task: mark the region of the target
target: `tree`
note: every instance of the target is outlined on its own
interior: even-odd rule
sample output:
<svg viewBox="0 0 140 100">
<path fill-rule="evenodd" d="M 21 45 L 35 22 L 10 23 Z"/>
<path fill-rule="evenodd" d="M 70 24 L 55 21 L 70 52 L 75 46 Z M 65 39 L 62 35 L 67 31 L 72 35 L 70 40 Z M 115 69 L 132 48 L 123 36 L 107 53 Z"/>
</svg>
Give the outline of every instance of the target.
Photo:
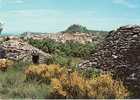
<svg viewBox="0 0 140 100">
<path fill-rule="evenodd" d="M 0 35 L 2 31 L 3 30 L 2 25 L 2 23 L 0 23 Z"/>
</svg>

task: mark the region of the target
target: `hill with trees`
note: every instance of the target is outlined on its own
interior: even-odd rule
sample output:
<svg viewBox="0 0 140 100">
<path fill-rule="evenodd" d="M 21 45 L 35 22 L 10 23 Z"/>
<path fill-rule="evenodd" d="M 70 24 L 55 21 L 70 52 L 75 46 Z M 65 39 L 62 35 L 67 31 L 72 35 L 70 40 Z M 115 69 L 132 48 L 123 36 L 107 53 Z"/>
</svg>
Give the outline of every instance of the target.
<svg viewBox="0 0 140 100">
<path fill-rule="evenodd" d="M 86 27 L 81 25 L 75 24 L 74 24 L 70 26 L 64 31 L 61 32 L 64 33 L 86 33 L 90 35 L 91 36 L 96 36 L 97 38 L 102 40 L 106 35 L 107 37 L 108 31 L 97 30 L 93 30 L 89 29 Z"/>
<path fill-rule="evenodd" d="M 62 32 L 67 33 L 77 33 L 75 32 L 84 33 L 89 33 L 89 30 L 85 27 L 81 25 L 75 24 L 74 24 L 69 27 L 64 31 Z"/>
</svg>

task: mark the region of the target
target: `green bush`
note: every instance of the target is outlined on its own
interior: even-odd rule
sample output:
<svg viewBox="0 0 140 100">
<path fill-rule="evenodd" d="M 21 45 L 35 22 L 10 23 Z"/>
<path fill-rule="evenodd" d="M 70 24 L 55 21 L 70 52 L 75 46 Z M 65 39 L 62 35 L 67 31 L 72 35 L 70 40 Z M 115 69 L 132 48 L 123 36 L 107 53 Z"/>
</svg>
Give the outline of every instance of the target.
<svg viewBox="0 0 140 100">
<path fill-rule="evenodd" d="M 52 40 L 36 40 L 30 39 L 28 40 L 30 44 L 44 51 L 45 52 L 52 54 L 56 54 L 62 56 L 77 57 L 84 58 L 90 55 L 96 48 L 95 44 L 93 43 L 81 44 L 77 42 L 68 41 L 65 43 L 59 43 Z"/>
<path fill-rule="evenodd" d="M 91 78 L 99 76 L 101 72 L 100 71 L 99 69 L 93 68 L 89 68 L 85 70 L 80 70 L 80 71 L 84 77 L 85 76 L 87 78 Z"/>
<path fill-rule="evenodd" d="M 69 58 L 57 55 L 54 55 L 53 58 L 53 62 L 54 64 L 58 64 L 62 66 L 66 66 L 70 65 L 71 61 L 70 63 L 71 58 Z"/>
</svg>

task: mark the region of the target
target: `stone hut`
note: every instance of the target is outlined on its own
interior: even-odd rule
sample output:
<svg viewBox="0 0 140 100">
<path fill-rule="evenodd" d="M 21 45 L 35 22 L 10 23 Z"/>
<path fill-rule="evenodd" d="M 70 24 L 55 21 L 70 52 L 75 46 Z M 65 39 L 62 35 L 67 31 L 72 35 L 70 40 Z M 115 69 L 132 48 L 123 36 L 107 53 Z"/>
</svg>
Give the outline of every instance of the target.
<svg viewBox="0 0 140 100">
<path fill-rule="evenodd" d="M 44 52 L 32 46 L 27 43 L 22 41 L 23 40 L 8 40 L 10 41 L 6 41 L 2 44 L 1 45 L 2 49 L 4 49 L 6 53 L 6 57 L 9 59 L 16 61 L 24 61 L 33 62 L 33 53 L 35 50 L 38 54 L 39 58 L 38 61 L 39 59 L 38 63 L 42 64 L 43 63 L 47 63 L 47 60 L 51 59 L 51 55 Z"/>
</svg>

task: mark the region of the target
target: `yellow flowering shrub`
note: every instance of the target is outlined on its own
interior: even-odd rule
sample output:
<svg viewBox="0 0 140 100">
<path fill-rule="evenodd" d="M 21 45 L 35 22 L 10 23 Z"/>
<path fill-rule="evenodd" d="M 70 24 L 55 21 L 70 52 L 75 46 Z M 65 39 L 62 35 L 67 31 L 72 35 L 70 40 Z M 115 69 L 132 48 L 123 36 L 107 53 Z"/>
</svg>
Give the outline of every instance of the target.
<svg viewBox="0 0 140 100">
<path fill-rule="evenodd" d="M 80 73 L 77 71 L 72 71 L 68 69 L 60 67 L 59 65 L 47 65 L 43 64 L 41 65 L 31 65 L 25 72 L 27 77 L 29 76 L 33 78 L 37 78 L 41 80 L 49 80 L 50 86 L 52 87 L 52 91 L 51 94 L 52 98 L 96 98 L 100 99 L 119 98 L 123 98 L 127 97 L 128 93 L 127 89 L 124 87 L 122 82 L 114 80 L 111 75 L 107 74 L 103 75 L 100 75 L 95 78 L 89 78 L 91 79 L 86 78 Z"/>
<path fill-rule="evenodd" d="M 32 65 L 28 67 L 25 71 L 25 73 L 28 78 L 35 79 L 44 80 L 48 80 L 48 81 L 52 79 L 52 78 L 56 78 L 60 76 L 64 68 L 60 68 L 60 66 L 58 65 L 51 65 L 41 64 L 39 65 Z"/>
<path fill-rule="evenodd" d="M 75 72 L 70 73 L 72 74 L 66 74 L 66 73 L 61 75 L 61 77 L 57 79 L 52 79 L 51 81 L 51 85 L 53 89 L 53 91 L 52 95 L 54 96 L 59 95 L 56 97 L 71 98 L 81 98 L 86 96 L 87 98 L 86 93 L 86 89 L 85 89 L 87 84 L 87 80 L 84 79 L 84 77 L 82 77 L 79 73 L 75 71 Z"/>
<path fill-rule="evenodd" d="M 7 70 L 7 68 L 12 65 L 13 65 L 13 61 L 6 59 L 0 59 L 0 70 L 3 71 Z"/>
<path fill-rule="evenodd" d="M 87 87 L 89 90 L 88 95 L 91 96 L 95 96 L 93 97 L 101 99 L 110 98 L 114 98 L 121 99 L 125 97 L 127 97 L 128 93 L 127 89 L 124 87 L 122 82 L 121 81 L 117 81 L 112 79 L 112 76 L 107 74 L 108 75 L 99 75 L 101 76 L 94 78 L 96 79 L 91 79 L 88 84 L 89 87 Z"/>
<path fill-rule="evenodd" d="M 53 94 L 55 95 L 56 94 L 60 96 L 66 96 L 67 95 L 66 91 L 63 90 L 63 87 L 61 83 L 58 79 L 55 78 L 50 81 L 52 81 L 51 84 L 53 88 Z"/>
<path fill-rule="evenodd" d="M 53 88 L 54 92 L 53 90 L 54 95 L 53 93 L 54 97 L 56 95 L 67 98 L 91 98 L 104 99 L 115 98 L 119 98 L 119 99 L 127 97 L 128 93 L 127 89 L 123 86 L 122 82 L 113 80 L 111 76 L 112 75 L 101 75 L 94 79 L 86 79 L 80 76 L 77 72 L 73 72 L 69 77 L 67 76 L 63 77 L 63 76 L 58 79 L 52 79 L 52 83 L 51 84 Z"/>
</svg>

